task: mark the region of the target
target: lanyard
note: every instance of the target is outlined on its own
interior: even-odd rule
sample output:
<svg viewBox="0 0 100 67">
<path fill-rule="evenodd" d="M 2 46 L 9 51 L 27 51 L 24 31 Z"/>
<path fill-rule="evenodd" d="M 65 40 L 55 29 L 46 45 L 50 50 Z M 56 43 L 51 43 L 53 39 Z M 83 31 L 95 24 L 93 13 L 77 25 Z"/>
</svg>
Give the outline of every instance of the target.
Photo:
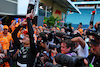
<svg viewBox="0 0 100 67">
<path fill-rule="evenodd" d="M 93 64 L 95 57 L 96 56 L 94 56 L 91 62 L 91 64 Z"/>
<path fill-rule="evenodd" d="M 95 57 L 96 56 L 94 56 L 90 64 L 89 63 L 89 67 L 94 67 L 93 64 Z"/>
</svg>

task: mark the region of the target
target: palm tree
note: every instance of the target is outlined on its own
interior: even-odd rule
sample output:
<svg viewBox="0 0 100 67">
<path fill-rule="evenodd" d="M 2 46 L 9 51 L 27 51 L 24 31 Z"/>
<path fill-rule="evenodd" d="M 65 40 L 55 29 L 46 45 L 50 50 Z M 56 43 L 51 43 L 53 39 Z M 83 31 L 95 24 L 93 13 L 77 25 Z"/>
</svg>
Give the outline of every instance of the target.
<svg viewBox="0 0 100 67">
<path fill-rule="evenodd" d="M 51 15 L 50 17 L 44 17 L 44 24 L 48 24 L 46 25 L 51 27 L 55 26 L 59 27 L 60 23 L 61 22 L 57 22 L 60 20 L 58 17 L 54 18 L 55 17 Z"/>
</svg>

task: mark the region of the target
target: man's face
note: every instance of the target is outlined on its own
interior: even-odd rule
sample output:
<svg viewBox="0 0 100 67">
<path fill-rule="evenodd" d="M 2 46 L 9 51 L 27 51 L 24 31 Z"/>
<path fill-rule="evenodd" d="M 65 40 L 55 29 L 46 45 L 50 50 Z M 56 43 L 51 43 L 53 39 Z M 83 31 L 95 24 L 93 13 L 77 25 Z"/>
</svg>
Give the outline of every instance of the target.
<svg viewBox="0 0 100 67">
<path fill-rule="evenodd" d="M 7 34 L 8 30 L 9 29 L 4 28 L 4 34 Z"/>
<path fill-rule="evenodd" d="M 61 43 L 61 53 L 66 54 L 70 51 L 70 50 L 71 49 L 66 47 L 66 43 Z"/>
<path fill-rule="evenodd" d="M 100 44 L 97 46 L 91 45 L 91 52 L 98 56 L 100 56 Z"/>
<path fill-rule="evenodd" d="M 53 26 L 52 31 L 56 31 L 56 28 L 54 27 Z"/>
<path fill-rule="evenodd" d="M 29 36 L 30 35 L 26 34 L 23 39 L 23 43 L 26 45 L 31 43 L 30 42 Z"/>
<path fill-rule="evenodd" d="M 62 27 L 61 32 L 65 32 L 65 29 L 63 28 Z"/>
</svg>

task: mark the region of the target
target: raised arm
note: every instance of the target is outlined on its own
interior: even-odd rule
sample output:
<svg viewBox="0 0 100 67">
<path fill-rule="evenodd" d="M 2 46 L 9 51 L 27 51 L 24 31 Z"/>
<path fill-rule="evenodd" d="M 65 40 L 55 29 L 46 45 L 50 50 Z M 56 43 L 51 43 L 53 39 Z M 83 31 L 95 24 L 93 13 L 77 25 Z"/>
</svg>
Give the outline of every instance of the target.
<svg viewBox="0 0 100 67">
<path fill-rule="evenodd" d="M 34 14 L 33 15 L 33 11 L 32 9 L 31 13 L 27 14 L 26 16 L 27 20 L 27 24 L 28 30 L 30 41 L 30 49 L 31 53 L 36 54 L 37 54 L 37 50 L 34 42 L 34 31 L 32 25 L 32 21 L 31 23 L 30 18 L 33 18 Z"/>
<path fill-rule="evenodd" d="M 80 37 L 74 37 L 76 38 L 72 38 L 71 41 L 75 42 L 79 42 L 79 43 L 84 50 L 85 45 L 85 41 Z"/>
<path fill-rule="evenodd" d="M 21 44 L 17 36 L 18 31 L 19 31 L 22 26 L 20 24 L 14 31 L 12 34 L 12 39 L 13 37 L 14 42 L 18 49 L 20 48 L 20 44 Z"/>
</svg>

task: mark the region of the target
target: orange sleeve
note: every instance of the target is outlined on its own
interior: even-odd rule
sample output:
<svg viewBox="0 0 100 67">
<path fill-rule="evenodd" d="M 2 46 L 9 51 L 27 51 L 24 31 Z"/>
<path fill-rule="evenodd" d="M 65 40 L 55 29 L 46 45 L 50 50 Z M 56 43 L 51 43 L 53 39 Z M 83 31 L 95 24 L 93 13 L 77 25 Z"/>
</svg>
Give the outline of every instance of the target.
<svg viewBox="0 0 100 67">
<path fill-rule="evenodd" d="M 19 38 L 21 33 L 20 30 L 17 34 L 18 39 Z"/>
<path fill-rule="evenodd" d="M 3 38 L 3 32 L 4 31 L 0 32 L 0 38 Z"/>
<path fill-rule="evenodd" d="M 15 26 L 13 26 L 11 27 L 12 33 L 15 29 Z"/>
</svg>

